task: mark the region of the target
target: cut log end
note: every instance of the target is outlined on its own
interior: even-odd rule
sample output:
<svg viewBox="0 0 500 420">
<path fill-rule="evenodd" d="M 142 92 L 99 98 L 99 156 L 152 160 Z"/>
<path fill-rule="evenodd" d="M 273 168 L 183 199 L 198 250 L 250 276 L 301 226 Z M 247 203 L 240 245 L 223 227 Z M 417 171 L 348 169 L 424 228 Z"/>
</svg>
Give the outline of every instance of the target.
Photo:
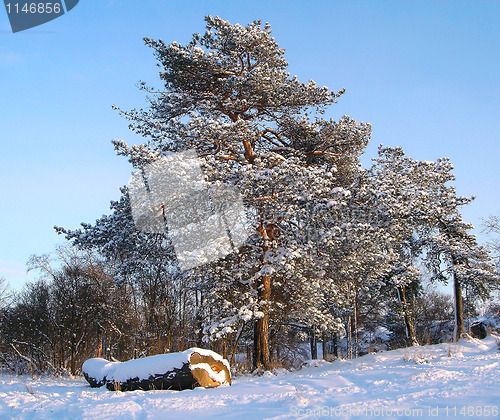
<svg viewBox="0 0 500 420">
<path fill-rule="evenodd" d="M 216 387 L 225 384 L 231 385 L 231 377 L 227 362 L 225 364 L 223 361 L 217 360 L 212 355 L 202 355 L 196 352 L 192 352 L 189 358 L 190 369 L 193 376 L 200 386 L 208 388 Z"/>
</svg>

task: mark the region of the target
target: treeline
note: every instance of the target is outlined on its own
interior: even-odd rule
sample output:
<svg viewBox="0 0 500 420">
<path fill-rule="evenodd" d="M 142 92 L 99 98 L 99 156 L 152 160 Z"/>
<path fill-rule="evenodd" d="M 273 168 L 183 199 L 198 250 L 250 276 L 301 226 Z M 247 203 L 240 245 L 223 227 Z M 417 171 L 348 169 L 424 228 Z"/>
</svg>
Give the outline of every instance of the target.
<svg viewBox="0 0 500 420">
<path fill-rule="evenodd" d="M 119 265 L 94 252 L 80 251 L 73 247 L 60 247 L 53 262 L 48 255 L 34 256 L 29 261 L 30 269 L 39 271 L 40 280 L 27 284 L 23 290 L 9 299 L 4 299 L 0 314 L 0 363 L 4 368 L 16 373 L 78 374 L 84 361 L 92 357 L 101 357 L 111 360 L 124 360 L 169 352 L 181 351 L 192 346 L 208 347 L 219 352 L 232 361 L 233 369 L 246 372 L 252 369 L 253 349 L 253 331 L 250 322 L 241 322 L 238 331 L 221 334 L 216 338 L 210 337 L 203 328 L 211 318 L 203 317 L 217 311 L 206 298 L 208 283 L 194 277 L 193 273 L 163 272 L 161 261 L 142 261 L 141 267 L 156 264 L 148 277 L 143 271 L 141 278 L 118 279 L 117 274 Z M 398 289 L 391 287 L 378 290 L 359 288 L 354 302 L 349 300 L 351 291 L 347 287 L 328 303 L 338 316 L 333 330 L 316 329 L 311 325 L 286 316 L 286 312 L 275 313 L 271 332 L 272 360 L 273 366 L 297 367 L 303 359 L 318 358 L 318 345 L 322 346 L 323 357 L 329 359 L 337 357 L 352 358 L 367 352 L 412 345 L 412 338 L 407 327 L 408 318 L 413 326 L 414 340 L 423 345 L 454 339 L 454 307 L 452 297 L 431 287 L 418 277 L 405 287 L 405 308 Z M 466 291 L 463 306 L 465 322 L 479 314 L 480 296 Z M 497 312 L 500 306 L 492 302 L 486 310 Z"/>
<path fill-rule="evenodd" d="M 60 258 L 54 263 L 60 268 L 54 269 L 49 263 L 47 255 L 31 258 L 32 269 L 39 269 L 42 278 L 36 282 L 27 284 L 21 293 L 16 294 L 0 311 L 0 360 L 6 369 L 19 373 L 79 373 L 83 362 L 91 357 L 124 360 L 160 353 L 183 350 L 196 344 L 193 315 L 196 311 L 190 290 L 164 277 L 146 280 L 139 286 L 117 281 L 112 275 L 113 267 L 90 254 L 84 254 L 70 248 L 61 248 L 57 251 Z"/>
</svg>

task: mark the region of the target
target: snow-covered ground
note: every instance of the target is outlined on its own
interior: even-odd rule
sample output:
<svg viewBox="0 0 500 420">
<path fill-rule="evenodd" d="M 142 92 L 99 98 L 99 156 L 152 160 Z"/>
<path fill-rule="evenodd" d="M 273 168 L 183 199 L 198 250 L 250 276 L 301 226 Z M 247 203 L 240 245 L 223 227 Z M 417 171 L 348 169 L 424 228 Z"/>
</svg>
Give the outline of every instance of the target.
<svg viewBox="0 0 500 420">
<path fill-rule="evenodd" d="M 28 377 L 0 376 L 0 419 L 174 419 L 221 418 L 256 419 L 268 418 L 283 419 L 300 417 L 363 418 L 468 418 L 473 417 L 500 418 L 500 355 L 494 338 L 488 336 L 485 340 L 462 341 L 458 343 L 416 347 L 368 355 L 353 361 L 311 362 L 299 371 L 270 373 L 257 377 L 235 377 L 233 385 L 210 389 L 197 389 L 186 391 L 153 391 L 113 392 L 103 388 L 91 389 L 83 378 L 73 379 L 32 379 Z"/>
</svg>

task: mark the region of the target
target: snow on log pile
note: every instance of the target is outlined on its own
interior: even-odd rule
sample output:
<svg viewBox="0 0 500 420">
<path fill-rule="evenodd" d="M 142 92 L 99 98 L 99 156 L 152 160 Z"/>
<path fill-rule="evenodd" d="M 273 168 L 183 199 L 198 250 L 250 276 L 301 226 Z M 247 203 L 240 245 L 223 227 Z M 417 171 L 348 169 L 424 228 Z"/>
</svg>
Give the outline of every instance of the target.
<svg viewBox="0 0 500 420">
<path fill-rule="evenodd" d="M 183 352 L 157 355 L 123 362 L 110 362 L 101 358 L 88 359 L 82 366 L 83 375 L 91 387 L 101 387 L 105 385 L 110 390 L 119 390 L 123 391 L 138 390 L 168 389 L 173 390 L 193 389 L 198 386 L 210 388 L 225 384 L 231 385 L 230 366 L 226 359 L 214 352 L 198 348 L 192 348 Z"/>
</svg>

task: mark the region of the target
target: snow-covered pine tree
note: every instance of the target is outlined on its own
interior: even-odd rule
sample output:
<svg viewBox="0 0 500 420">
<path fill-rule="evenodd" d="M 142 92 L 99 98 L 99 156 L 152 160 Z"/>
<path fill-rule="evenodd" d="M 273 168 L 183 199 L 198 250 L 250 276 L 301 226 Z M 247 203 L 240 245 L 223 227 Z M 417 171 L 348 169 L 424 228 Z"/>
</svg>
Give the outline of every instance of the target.
<svg viewBox="0 0 500 420">
<path fill-rule="evenodd" d="M 184 341 L 174 331 L 186 331 L 186 326 L 181 324 L 191 324 L 185 317 L 185 313 L 191 313 L 194 298 L 186 278 L 179 273 L 176 267 L 174 250 L 168 237 L 162 233 L 145 233 L 136 228 L 132 215 L 128 190 L 125 186 L 121 191 L 122 195 L 119 200 L 111 202 L 111 213 L 103 216 L 94 223 L 83 223 L 80 229 L 72 230 L 55 226 L 57 233 L 65 235 L 78 249 L 97 251 L 113 269 L 113 276 L 118 285 L 128 285 L 135 298 L 144 309 L 138 314 L 142 322 L 141 328 L 136 331 L 136 340 L 145 342 L 152 352 L 163 351 L 164 348 L 183 350 L 183 345 L 176 340 Z"/>
<path fill-rule="evenodd" d="M 433 279 L 453 282 L 455 299 L 456 339 L 460 337 L 464 330 L 462 295 L 462 286 L 466 283 L 474 295 L 485 298 L 498 280 L 486 250 L 477 244 L 476 237 L 469 232 L 474 227 L 464 222 L 460 213 L 460 207 L 469 203 L 474 198 L 458 197 L 454 186 L 449 184 L 454 180 L 453 166 L 447 157 L 433 161 L 417 161 L 406 156 L 401 148 L 381 148 L 372 170 L 378 204 L 377 211 L 385 215 L 387 226 L 391 233 L 391 245 L 400 258 L 395 273 L 404 273 L 403 277 L 395 276 L 404 280 L 395 282 L 402 302 L 404 316 L 411 341 L 416 342 L 407 303 L 404 298 L 405 287 L 410 279 L 418 277 L 418 271 L 413 265 L 413 260 L 418 257 L 422 257 L 433 274 Z"/>
<path fill-rule="evenodd" d="M 492 254 L 492 259 L 496 262 L 497 270 L 500 268 L 500 217 L 496 216 L 491 216 L 487 219 L 483 221 L 483 233 L 487 234 L 489 240 L 487 244 L 488 249 L 490 249 Z"/>
<path fill-rule="evenodd" d="M 365 171 L 361 171 L 349 187 L 349 193 L 343 205 L 334 207 L 322 218 L 323 224 L 319 240 L 319 247 L 322 257 L 320 261 L 326 273 L 322 288 L 326 295 L 330 294 L 336 298 L 327 301 L 331 311 L 344 319 L 347 342 L 347 357 L 357 357 L 358 351 L 357 338 L 359 327 L 374 328 L 381 319 L 380 313 L 383 313 L 385 280 L 396 256 L 388 247 L 391 232 L 377 219 L 376 202 L 373 198 L 374 192 Z"/>
<path fill-rule="evenodd" d="M 380 146 L 378 156 L 368 174 L 368 178 L 372 195 L 371 205 L 375 219 L 379 225 L 388 235 L 388 240 L 385 244 L 386 250 L 397 256 L 388 277 L 397 290 L 409 340 L 413 344 L 417 344 L 410 306 L 406 295 L 408 285 L 419 283 L 420 271 L 415 265 L 415 260 L 426 258 L 434 264 L 434 271 L 440 272 L 437 261 L 442 253 L 437 245 L 438 236 L 433 236 L 438 231 L 440 232 L 445 224 L 459 217 L 459 206 L 469 203 L 470 199 L 457 197 L 453 186 L 448 184 L 454 180 L 453 166 L 447 158 L 439 159 L 435 162 L 427 161 L 418 161 L 408 157 L 400 147 L 386 148 Z M 429 252 L 432 247 L 434 252 Z"/>
<path fill-rule="evenodd" d="M 146 233 L 136 228 L 132 215 L 128 190 L 125 186 L 121 191 L 122 195 L 118 201 L 112 201 L 110 207 L 112 211 L 110 215 L 104 215 L 93 224 L 82 222 L 82 228 L 73 230 L 55 226 L 56 233 L 62 234 L 76 246 L 80 249 L 97 251 L 105 258 L 115 264 L 115 277 L 118 282 L 140 283 L 143 279 L 153 276 L 173 276 L 175 269 L 175 255 L 169 239 L 164 234 Z"/>
<path fill-rule="evenodd" d="M 129 147 L 122 141 L 114 142 L 118 153 L 128 156 L 136 168 L 165 153 L 195 149 L 202 160 L 207 179 L 216 185 L 224 185 L 238 188 L 252 217 L 252 233 L 247 245 L 240 250 L 241 260 L 239 266 L 229 265 L 224 276 L 226 280 L 240 282 L 248 291 L 246 301 L 254 309 L 247 311 L 240 307 L 248 321 L 254 322 L 254 368 L 271 369 L 269 342 L 269 317 L 279 299 L 273 291 L 280 281 L 293 276 L 293 266 L 306 252 L 303 244 L 295 235 L 307 222 L 308 210 L 316 205 L 337 199 L 353 176 L 359 167 L 358 157 L 366 145 L 370 134 L 370 125 L 356 122 L 346 116 L 337 122 L 318 118 L 325 108 L 334 103 L 343 92 L 334 92 L 311 81 L 302 83 L 288 73 L 284 52 L 271 35 L 271 27 L 257 21 L 245 26 L 230 23 L 219 18 L 208 16 L 204 35 L 195 34 L 191 42 L 184 46 L 175 41 L 168 45 L 160 40 L 145 39 L 146 44 L 152 48 L 161 68 L 162 89 L 156 91 L 143 83 L 142 87 L 149 95 L 150 108 L 143 110 L 121 111 L 131 122 L 131 129 L 150 139 L 145 145 Z"/>
<path fill-rule="evenodd" d="M 385 147 L 379 146 L 378 157 L 373 160 L 373 165 L 367 172 L 368 189 L 372 192 L 369 201 L 372 207 L 373 220 L 386 234 L 387 241 L 382 246 L 394 256 L 391 268 L 386 277 L 388 283 L 392 285 L 397 292 L 400 308 L 404 321 L 408 340 L 411 345 L 418 344 L 416 336 L 412 313 L 412 309 L 407 296 L 407 288 L 412 284 L 419 283 L 420 271 L 415 265 L 415 260 L 422 254 L 422 242 L 419 234 L 433 224 L 429 219 L 429 214 L 436 202 L 438 191 L 434 171 L 436 164 L 432 162 L 419 162 L 405 155 L 401 147 Z"/>
<path fill-rule="evenodd" d="M 435 234 L 429 238 L 427 245 L 428 250 L 426 262 L 431 269 L 436 279 L 452 282 L 454 293 L 455 330 L 455 341 L 459 340 L 465 331 L 462 289 L 465 285 L 474 298 L 485 300 L 489 297 L 491 291 L 500 287 L 500 278 L 486 248 L 478 244 L 475 235 L 470 232 L 474 227 L 470 224 L 463 221 L 462 216 L 458 212 L 458 205 L 464 202 L 463 197 L 457 198 L 451 186 L 446 202 L 449 214 L 442 214 L 438 216 Z"/>
</svg>

